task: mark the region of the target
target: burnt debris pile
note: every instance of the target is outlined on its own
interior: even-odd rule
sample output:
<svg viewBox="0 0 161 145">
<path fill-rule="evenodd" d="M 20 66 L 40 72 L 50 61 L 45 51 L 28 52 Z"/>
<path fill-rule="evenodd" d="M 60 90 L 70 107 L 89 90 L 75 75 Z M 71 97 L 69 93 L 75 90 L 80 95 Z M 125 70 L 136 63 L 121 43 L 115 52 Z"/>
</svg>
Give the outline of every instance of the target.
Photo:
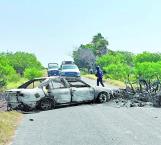
<svg viewBox="0 0 161 145">
<path fill-rule="evenodd" d="M 129 81 L 127 82 L 126 83 L 126 88 L 124 89 L 117 90 L 113 92 L 113 96 L 115 103 L 120 105 L 123 106 L 132 107 L 137 106 L 141 107 L 147 105 L 153 106 L 156 107 L 161 107 L 161 83 L 159 79 L 150 81 L 151 80 L 139 79 L 138 81 L 133 83 Z"/>
</svg>

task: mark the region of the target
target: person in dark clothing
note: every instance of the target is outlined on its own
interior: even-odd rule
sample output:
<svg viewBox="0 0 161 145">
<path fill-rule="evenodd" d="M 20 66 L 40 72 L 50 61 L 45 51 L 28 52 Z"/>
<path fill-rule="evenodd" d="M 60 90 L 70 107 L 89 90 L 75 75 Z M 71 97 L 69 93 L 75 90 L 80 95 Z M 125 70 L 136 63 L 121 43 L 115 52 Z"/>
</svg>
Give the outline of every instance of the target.
<svg viewBox="0 0 161 145">
<path fill-rule="evenodd" d="M 97 85 L 98 87 L 100 82 L 103 87 L 104 87 L 103 80 L 102 81 L 103 75 L 103 73 L 99 66 L 97 66 L 96 69 L 97 83 Z"/>
</svg>

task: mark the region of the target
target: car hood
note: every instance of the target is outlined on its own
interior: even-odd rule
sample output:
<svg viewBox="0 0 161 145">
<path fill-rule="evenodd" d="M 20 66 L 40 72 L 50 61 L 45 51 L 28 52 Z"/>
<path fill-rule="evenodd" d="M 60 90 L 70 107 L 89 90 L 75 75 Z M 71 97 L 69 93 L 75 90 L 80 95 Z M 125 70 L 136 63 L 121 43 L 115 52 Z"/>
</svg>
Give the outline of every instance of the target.
<svg viewBox="0 0 161 145">
<path fill-rule="evenodd" d="M 61 72 L 75 72 L 79 73 L 81 72 L 77 69 L 63 69 L 65 70 L 61 70 Z"/>
</svg>

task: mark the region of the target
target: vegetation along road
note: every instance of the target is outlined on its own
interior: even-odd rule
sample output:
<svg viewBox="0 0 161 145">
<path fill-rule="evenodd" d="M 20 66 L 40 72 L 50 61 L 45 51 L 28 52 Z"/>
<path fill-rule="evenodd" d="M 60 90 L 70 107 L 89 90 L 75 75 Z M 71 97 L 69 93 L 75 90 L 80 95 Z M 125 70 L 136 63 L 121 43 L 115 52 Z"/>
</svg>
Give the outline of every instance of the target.
<svg viewBox="0 0 161 145">
<path fill-rule="evenodd" d="M 24 115 L 24 117 L 21 123 L 16 132 L 16 135 L 13 141 L 12 145 L 32 145 L 30 144 L 39 145 L 130 145 L 150 145 L 154 144 L 156 145 L 160 145 L 161 141 L 161 111 L 160 109 L 147 106 L 148 107 L 137 107 L 131 108 L 114 106 L 111 102 L 108 102 L 104 104 L 88 104 L 76 106 L 70 106 L 53 110 L 34 113 Z M 95 80 L 86 80 L 95 83 Z"/>
</svg>

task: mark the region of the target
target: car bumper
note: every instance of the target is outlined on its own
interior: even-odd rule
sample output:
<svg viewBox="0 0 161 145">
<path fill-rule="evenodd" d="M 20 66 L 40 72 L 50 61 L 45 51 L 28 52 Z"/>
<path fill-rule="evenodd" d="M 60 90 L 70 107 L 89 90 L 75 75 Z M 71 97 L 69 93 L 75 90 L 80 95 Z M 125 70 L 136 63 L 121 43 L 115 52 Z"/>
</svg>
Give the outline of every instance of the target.
<svg viewBox="0 0 161 145">
<path fill-rule="evenodd" d="M 59 76 L 60 75 L 59 71 L 48 71 L 48 75 L 49 77 L 52 76 Z"/>
</svg>

